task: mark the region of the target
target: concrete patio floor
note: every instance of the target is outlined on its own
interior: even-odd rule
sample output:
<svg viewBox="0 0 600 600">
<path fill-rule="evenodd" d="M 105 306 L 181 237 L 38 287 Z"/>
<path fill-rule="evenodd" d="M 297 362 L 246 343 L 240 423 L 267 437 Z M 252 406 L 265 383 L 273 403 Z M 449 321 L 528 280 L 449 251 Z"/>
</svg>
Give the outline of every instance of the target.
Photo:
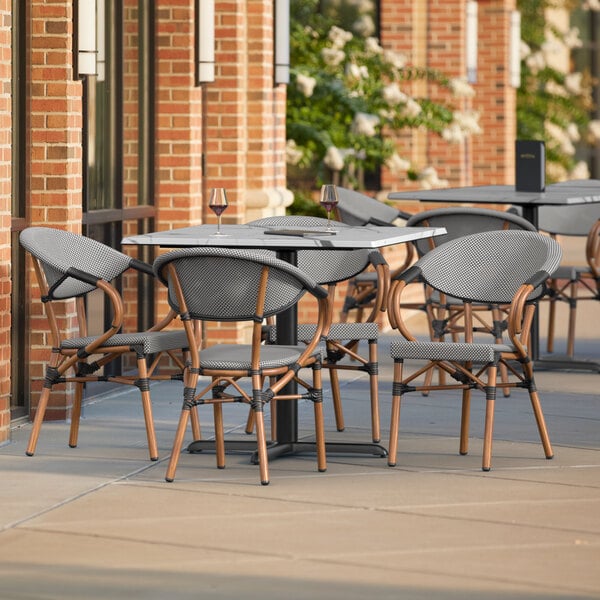
<svg viewBox="0 0 600 600">
<path fill-rule="evenodd" d="M 67 448 L 68 424 L 45 423 L 35 458 L 23 455 L 30 425 L 14 429 L 11 443 L 0 448 L 1 498 L 0 599 L 192 598 L 299 599 L 510 599 L 600 598 L 600 374 L 585 372 L 538 372 L 537 381 L 555 453 L 554 460 L 545 460 L 525 392 L 498 398 L 492 471 L 485 473 L 480 470 L 484 403 L 482 394 L 474 394 L 470 454 L 458 455 L 459 398 L 454 394 L 408 395 L 403 405 L 398 466 L 391 469 L 383 458 L 352 455 L 329 455 L 327 473 L 317 473 L 314 455 L 295 456 L 271 461 L 271 485 L 260 486 L 257 469 L 245 454 L 228 455 L 227 469 L 217 470 L 214 454 L 182 454 L 175 483 L 164 482 L 166 463 L 181 403 L 181 384 L 159 383 L 152 390 L 161 460 L 149 462 L 137 390 L 101 395 L 85 406 L 78 449 Z M 329 389 L 326 393 L 327 440 L 369 441 L 368 379 L 351 373 L 342 380 L 347 431 L 340 433 L 333 428 Z M 386 447 L 391 391 L 391 364 L 385 335 L 381 341 L 381 386 L 382 442 Z M 238 405 L 226 407 L 225 415 L 230 438 L 249 438 L 243 432 L 246 410 Z M 577 354 L 600 358 L 596 334 L 577 342 Z M 312 407 L 300 404 L 300 427 L 309 437 L 312 430 Z M 205 437 L 210 436 L 211 411 L 202 410 Z"/>
</svg>

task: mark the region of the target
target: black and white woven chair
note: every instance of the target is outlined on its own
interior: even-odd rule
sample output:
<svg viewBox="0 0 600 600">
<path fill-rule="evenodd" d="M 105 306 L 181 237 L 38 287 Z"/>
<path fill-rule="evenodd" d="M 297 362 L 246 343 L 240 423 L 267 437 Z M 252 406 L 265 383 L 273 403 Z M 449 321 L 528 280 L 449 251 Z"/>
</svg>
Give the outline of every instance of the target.
<svg viewBox="0 0 600 600">
<path fill-rule="evenodd" d="M 389 308 L 391 324 L 403 335 L 391 343 L 391 355 L 394 361 L 393 390 L 390 432 L 389 465 L 396 465 L 401 399 L 406 393 L 440 388 L 462 390 L 462 414 L 459 452 L 466 455 L 468 447 L 471 389 L 477 389 L 486 393 L 486 411 L 482 465 L 483 471 L 491 468 L 492 438 L 498 367 L 503 363 L 511 375 L 511 381 L 502 382 L 501 386 L 520 387 L 528 390 L 546 458 L 551 458 L 553 454 L 534 380 L 533 367 L 529 352 L 530 328 L 537 302 L 545 291 L 544 283 L 559 265 L 562 250 L 557 242 L 539 233 L 527 231 L 492 231 L 462 237 L 441 245 L 426 254 L 404 273 L 392 282 Z M 464 301 L 465 342 L 419 341 L 412 335 L 402 317 L 402 294 L 408 284 L 420 278 L 435 290 Z M 508 338 L 506 343 L 472 343 L 472 307 L 473 303 L 488 303 L 508 306 Z M 438 386 L 432 383 L 420 384 L 420 378 L 434 368 L 441 368 L 456 382 Z M 405 376 L 403 369 L 404 360 L 425 360 L 425 365 Z"/>
<path fill-rule="evenodd" d="M 335 210 L 336 219 L 350 226 L 366 226 L 370 225 L 385 226 L 402 226 L 410 215 L 372 197 L 350 189 L 337 187 L 339 203 Z M 378 274 L 371 269 L 367 269 L 349 281 L 343 306 L 340 315 L 341 322 L 347 321 L 351 312 L 355 312 L 355 321 L 360 322 L 368 319 L 375 301 L 380 293 L 377 288 L 378 282 Z M 401 272 L 414 262 L 414 253 L 411 245 L 403 245 L 406 254 L 401 265 L 394 269 L 394 274 Z"/>
<path fill-rule="evenodd" d="M 329 370 L 337 431 L 343 431 L 345 426 L 339 382 L 338 371 L 359 371 L 368 373 L 370 388 L 372 438 L 374 442 L 380 442 L 380 427 L 378 385 L 378 338 L 379 330 L 376 319 L 386 308 L 389 285 L 389 267 L 380 252 L 366 249 L 352 250 L 335 250 L 327 251 L 302 249 L 297 252 L 297 266 L 321 285 L 327 286 L 331 316 L 336 296 L 337 284 L 347 282 L 370 267 L 376 277 L 376 296 L 372 300 L 369 313 L 363 322 L 332 322 L 322 337 L 326 347 L 326 352 L 323 367 Z M 268 228 L 272 227 L 323 228 L 328 224 L 326 219 L 309 216 L 281 216 L 264 218 L 248 223 L 252 226 Z M 298 341 L 311 341 L 316 325 L 300 324 L 298 328 Z M 366 357 L 359 352 L 360 341 L 368 343 L 368 353 Z M 276 328 L 269 327 L 269 342 L 276 343 Z M 334 222 L 334 227 L 345 227 L 344 223 Z"/>
<path fill-rule="evenodd" d="M 407 220 L 406 227 L 445 227 L 447 233 L 427 240 L 417 240 L 412 243 L 419 258 L 437 246 L 460 237 L 474 233 L 487 231 L 508 230 L 536 231 L 535 227 L 528 221 L 514 213 L 483 208 L 463 207 L 449 207 L 423 211 L 415 214 Z M 443 294 L 424 285 L 424 303 L 410 305 L 406 301 L 404 307 L 425 311 L 432 341 L 443 341 L 448 335 L 454 341 L 458 341 L 464 333 L 464 313 L 462 300 Z M 507 326 L 503 307 L 487 303 L 471 303 L 473 319 L 473 333 L 491 335 L 497 343 L 501 343 Z M 501 366 L 502 381 L 508 378 L 505 367 Z M 507 396 L 510 388 L 504 388 L 504 392 Z"/>
<path fill-rule="evenodd" d="M 139 387 L 141 393 L 150 458 L 158 460 L 158 451 L 154 428 L 149 384 L 151 380 L 181 379 L 187 351 L 187 338 L 184 331 L 166 329 L 176 316 L 173 311 L 149 331 L 122 333 L 124 314 L 123 300 L 112 282 L 130 268 L 153 277 L 151 266 L 92 239 L 66 231 L 45 227 L 31 227 L 20 233 L 20 243 L 31 255 L 50 331 L 52 349 L 26 452 L 30 457 L 34 454 L 49 399 L 53 388 L 56 384 L 75 383 L 75 391 L 71 415 L 69 446 L 75 447 L 77 443 L 84 387 L 87 382 L 104 381 Z M 101 290 L 112 309 L 112 321 L 109 328 L 97 335 L 88 335 L 88 316 L 85 309 L 85 297 L 94 290 Z M 102 373 L 102 368 L 126 354 L 135 355 L 138 370 L 130 375 L 107 375 Z M 78 332 L 74 334 L 61 328 L 65 321 L 61 305 L 75 299 Z M 157 370 L 161 356 L 169 354 L 180 373 L 160 375 Z"/>
<path fill-rule="evenodd" d="M 574 358 L 575 347 L 577 306 L 580 301 L 600 301 L 600 203 L 587 204 L 558 207 L 548 206 L 541 206 L 538 213 L 539 229 L 550 234 L 555 239 L 570 237 L 586 238 L 585 255 L 580 257 L 579 264 L 562 264 L 553 275 L 549 282 L 550 289 L 547 346 L 548 352 L 554 352 L 555 331 L 557 318 L 556 309 L 558 301 L 566 303 L 569 308 L 566 355 Z"/>
<path fill-rule="evenodd" d="M 241 402 L 251 405 L 255 421 L 261 484 L 269 484 L 268 462 L 263 413 L 264 405 L 272 401 L 310 399 L 314 406 L 318 470 L 326 471 L 326 461 L 322 401 L 320 337 L 329 321 L 327 291 L 296 267 L 274 257 L 267 252 L 219 248 L 190 248 L 169 252 L 157 258 L 154 264 L 155 275 L 168 287 L 168 302 L 183 320 L 191 355 L 191 367 L 185 371 L 183 406 L 166 475 L 167 482 L 174 479 L 191 408 L 203 404 L 212 404 L 214 412 L 217 465 L 220 469 L 225 467 L 225 443 L 223 431 L 222 403 Z M 263 320 L 294 306 L 306 293 L 314 298 L 318 307 L 318 316 L 312 339 L 306 345 L 282 346 L 263 344 Z M 217 344 L 201 350 L 200 328 L 193 325 L 204 320 L 221 322 L 252 321 L 252 344 Z M 294 379 L 305 391 L 304 393 L 283 395 L 285 386 Z M 299 370 L 311 367 L 313 376 L 311 384 L 299 379 Z M 198 376 L 210 377 L 210 382 L 197 392 Z M 242 387 L 243 378 L 250 379 L 251 392 Z M 226 273 L 235 273 L 235 277 L 226 277 Z"/>
</svg>

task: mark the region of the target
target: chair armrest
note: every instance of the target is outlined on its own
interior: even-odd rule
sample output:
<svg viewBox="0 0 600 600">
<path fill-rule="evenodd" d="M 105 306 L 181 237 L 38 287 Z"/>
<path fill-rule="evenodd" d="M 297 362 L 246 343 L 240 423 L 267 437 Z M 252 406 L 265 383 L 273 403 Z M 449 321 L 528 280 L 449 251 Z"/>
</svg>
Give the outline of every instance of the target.
<svg viewBox="0 0 600 600">
<path fill-rule="evenodd" d="M 586 245 L 586 258 L 591 271 L 596 279 L 600 279 L 600 219 L 598 219 L 591 229 L 588 235 Z"/>
<path fill-rule="evenodd" d="M 138 259 L 131 259 L 130 267 L 136 270 L 152 276 L 153 277 L 155 276 L 152 265 Z"/>
</svg>

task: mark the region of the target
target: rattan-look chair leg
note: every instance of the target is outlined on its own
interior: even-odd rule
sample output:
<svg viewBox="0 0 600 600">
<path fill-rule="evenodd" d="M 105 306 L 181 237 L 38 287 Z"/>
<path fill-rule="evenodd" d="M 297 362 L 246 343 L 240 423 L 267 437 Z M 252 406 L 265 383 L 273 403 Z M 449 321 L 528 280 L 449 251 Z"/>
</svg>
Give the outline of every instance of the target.
<svg viewBox="0 0 600 600">
<path fill-rule="evenodd" d="M 147 435 L 149 454 L 152 461 L 158 460 L 158 449 L 153 418 L 150 392 L 148 388 L 148 376 L 146 360 L 145 356 L 140 356 L 137 360 L 138 372 L 139 380 L 146 383 L 141 385 L 141 397 Z"/>
<path fill-rule="evenodd" d="M 198 413 L 197 407 L 195 405 L 190 411 L 191 426 L 192 430 L 193 439 L 198 440 L 202 439 L 201 428 Z"/>
<path fill-rule="evenodd" d="M 482 470 L 487 471 L 491 470 L 492 443 L 493 437 L 494 416 L 495 406 L 497 373 L 498 369 L 496 365 L 491 365 L 488 369 L 488 383 L 486 389 L 486 404 L 485 423 L 483 447 Z"/>
<path fill-rule="evenodd" d="M 567 356 L 573 359 L 574 353 L 575 332 L 577 301 L 577 281 L 572 281 L 570 285 L 569 312 L 568 332 L 567 341 Z"/>
<path fill-rule="evenodd" d="M 332 394 L 334 412 L 337 431 L 341 432 L 345 430 L 345 424 L 341 399 L 338 374 L 337 369 L 334 367 L 329 369 L 329 375 Z"/>
<path fill-rule="evenodd" d="M 369 342 L 369 362 L 372 368 L 369 374 L 370 384 L 371 412 L 372 440 L 375 443 L 379 443 L 381 438 L 380 429 L 379 399 L 378 390 L 378 372 L 373 366 L 378 364 L 378 357 L 377 342 Z"/>
<path fill-rule="evenodd" d="M 403 371 L 403 360 L 395 360 L 393 372 L 393 390 L 390 423 L 390 431 L 388 455 L 388 466 L 396 466 L 398 443 L 400 415 L 401 402 L 402 396 L 396 393 L 396 385 L 402 383 Z"/>
<path fill-rule="evenodd" d="M 532 407 L 545 455 L 546 459 L 552 459 L 554 455 L 552 447 L 546 425 L 538 394 L 532 381 L 531 388 L 529 394 Z"/>
<path fill-rule="evenodd" d="M 470 389 L 464 389 L 462 395 L 461 422 L 459 452 L 462 456 L 468 454 L 469 441 L 470 419 L 471 391 Z"/>
<path fill-rule="evenodd" d="M 269 479 L 268 458 L 267 454 L 263 407 L 262 406 L 258 409 L 252 409 L 255 413 L 255 423 L 257 442 L 258 457 L 261 483 L 263 485 L 269 485 Z"/>
<path fill-rule="evenodd" d="M 317 459 L 317 467 L 319 472 L 325 472 L 327 468 L 325 438 L 325 433 L 322 394 L 320 399 L 314 403 L 315 436 Z M 320 363 L 313 365 L 313 388 L 322 390 L 322 367 Z"/>
<path fill-rule="evenodd" d="M 44 387 L 40 396 L 35 414 L 28 444 L 26 451 L 26 456 L 33 456 L 35 452 L 40 432 L 49 398 L 51 390 L 50 388 Z"/>
<path fill-rule="evenodd" d="M 71 411 L 71 422 L 69 440 L 69 447 L 74 448 L 77 446 L 81 412 L 82 402 L 84 387 L 84 383 L 76 383 L 74 399 Z"/>
<path fill-rule="evenodd" d="M 221 403 L 215 403 L 213 406 L 213 410 L 215 434 L 215 447 L 217 468 L 224 469 L 226 465 L 225 458 L 225 445 L 224 440 L 223 417 L 223 408 Z"/>
<path fill-rule="evenodd" d="M 182 448 L 188 420 L 190 415 L 190 408 L 183 408 L 180 417 L 174 440 L 170 459 L 165 478 L 166 482 L 172 482 L 174 479 L 177 467 L 178 461 Z"/>
</svg>

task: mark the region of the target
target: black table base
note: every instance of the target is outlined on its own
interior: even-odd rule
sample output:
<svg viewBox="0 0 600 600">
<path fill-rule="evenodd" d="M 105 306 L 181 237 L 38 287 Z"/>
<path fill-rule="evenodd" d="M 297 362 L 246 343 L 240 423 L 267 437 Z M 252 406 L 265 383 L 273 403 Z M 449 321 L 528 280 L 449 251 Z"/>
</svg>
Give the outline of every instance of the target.
<svg viewBox="0 0 600 600">
<path fill-rule="evenodd" d="M 383 458 L 389 456 L 385 447 L 375 443 L 331 442 L 326 442 L 326 453 L 331 454 L 345 454 L 354 455 L 358 454 Z M 316 446 L 315 442 L 302 441 L 283 443 L 273 441 L 267 443 L 267 452 L 269 460 L 287 456 L 299 455 L 306 453 L 316 453 Z M 252 453 L 251 462 L 258 465 L 258 455 L 256 449 L 256 442 L 252 440 L 245 441 L 241 440 L 232 440 L 225 443 L 225 453 Z M 215 450 L 215 442 L 211 440 L 195 440 L 188 445 L 187 449 L 188 453 L 198 453 Z"/>
</svg>

